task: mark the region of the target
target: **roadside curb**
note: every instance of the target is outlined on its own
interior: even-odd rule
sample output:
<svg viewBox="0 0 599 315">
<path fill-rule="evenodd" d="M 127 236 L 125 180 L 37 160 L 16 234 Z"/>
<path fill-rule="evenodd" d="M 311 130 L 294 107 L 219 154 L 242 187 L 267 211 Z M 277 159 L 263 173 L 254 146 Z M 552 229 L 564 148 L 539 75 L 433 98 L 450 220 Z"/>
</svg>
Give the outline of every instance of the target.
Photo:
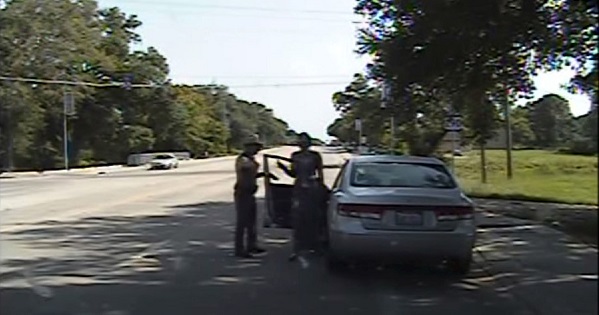
<svg viewBox="0 0 599 315">
<path fill-rule="evenodd" d="M 477 208 L 489 213 L 511 218 L 528 221 L 564 233 L 574 240 L 596 248 L 597 246 L 597 223 L 599 212 L 595 206 L 548 203 L 530 202 L 496 199 L 484 199 L 474 198 L 475 203 Z"/>
</svg>

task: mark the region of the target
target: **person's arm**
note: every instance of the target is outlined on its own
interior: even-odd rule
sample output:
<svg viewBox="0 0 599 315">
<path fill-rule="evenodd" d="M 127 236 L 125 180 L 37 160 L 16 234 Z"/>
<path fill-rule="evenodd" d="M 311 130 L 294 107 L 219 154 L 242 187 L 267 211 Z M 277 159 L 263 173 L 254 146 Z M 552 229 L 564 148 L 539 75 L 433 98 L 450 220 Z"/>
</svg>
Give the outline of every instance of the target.
<svg viewBox="0 0 599 315">
<path fill-rule="evenodd" d="M 292 158 L 288 160 L 291 162 L 291 168 L 289 168 L 281 162 L 279 161 L 277 162 L 277 166 L 288 176 L 294 178 L 296 178 L 296 174 L 294 165 L 293 160 L 295 153 L 293 153 L 292 156 Z"/>
<path fill-rule="evenodd" d="M 320 183 L 324 185 L 324 174 L 323 170 L 324 166 L 323 165 L 323 161 L 322 157 L 319 152 L 314 152 L 316 156 L 317 162 L 317 173 Z"/>
<path fill-rule="evenodd" d="M 264 172 L 259 172 L 258 174 L 257 172 L 256 178 L 258 179 L 262 178 L 266 176 L 266 173 Z M 279 179 L 275 174 L 271 173 L 269 173 L 269 178 L 274 179 L 272 180 L 277 180 Z"/>
</svg>

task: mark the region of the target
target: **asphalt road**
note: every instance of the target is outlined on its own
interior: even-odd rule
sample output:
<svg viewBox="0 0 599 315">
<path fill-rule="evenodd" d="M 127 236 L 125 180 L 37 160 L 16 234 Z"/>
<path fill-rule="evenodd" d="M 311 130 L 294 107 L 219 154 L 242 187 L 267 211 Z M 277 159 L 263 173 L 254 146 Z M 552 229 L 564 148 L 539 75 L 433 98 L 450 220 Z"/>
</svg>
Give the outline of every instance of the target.
<svg viewBox="0 0 599 315">
<path fill-rule="evenodd" d="M 134 170 L 104 174 L 60 174 L 37 178 L 7 179 L 0 181 L 0 315 L 43 314 L 88 315 L 95 314 L 158 314 L 315 314 L 398 314 L 405 315 L 428 314 L 474 314 L 479 315 L 538 314 L 533 307 L 502 288 L 504 284 L 490 275 L 488 263 L 479 256 L 470 274 L 460 279 L 435 266 L 410 266 L 381 269 L 376 266 L 360 266 L 343 275 L 330 275 L 318 259 L 312 260 L 310 267 L 305 269 L 286 260 L 290 250 L 288 230 L 261 229 L 261 241 L 269 254 L 259 259 L 240 260 L 232 257 L 233 206 L 232 201 L 233 159 L 225 159 L 182 162 L 180 169 L 163 171 Z M 325 165 L 338 163 L 343 160 L 337 153 L 323 151 Z M 332 182 L 336 169 L 327 169 L 328 182 Z M 288 155 L 292 149 L 282 148 L 275 153 Z"/>
</svg>

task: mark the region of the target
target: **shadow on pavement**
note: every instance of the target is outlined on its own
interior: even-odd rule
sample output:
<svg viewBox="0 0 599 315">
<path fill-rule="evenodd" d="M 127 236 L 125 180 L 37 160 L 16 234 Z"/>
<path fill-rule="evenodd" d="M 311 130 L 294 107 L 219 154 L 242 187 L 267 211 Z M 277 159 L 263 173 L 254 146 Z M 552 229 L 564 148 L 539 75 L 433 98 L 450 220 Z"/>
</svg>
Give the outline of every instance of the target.
<svg viewBox="0 0 599 315">
<path fill-rule="evenodd" d="M 3 235 L 3 240 L 28 248 L 23 250 L 40 255 L 4 261 L 0 275 L 0 313 L 4 315 L 39 314 L 162 314 L 386 314 L 403 310 L 411 314 L 516 314 L 517 307 L 510 296 L 497 295 L 492 280 L 478 263 L 467 277 L 458 279 L 435 267 L 429 266 L 378 269 L 371 267 L 359 267 L 340 275 L 327 273 L 320 260 L 315 258 L 308 269 L 303 269 L 296 263 L 287 262 L 289 247 L 288 231 L 273 229 L 261 231 L 262 241 L 269 253 L 260 259 L 239 260 L 231 257 L 234 207 L 231 203 L 201 203 L 169 206 L 168 215 L 94 217 L 68 222 L 43 222 L 33 227 Z"/>
</svg>

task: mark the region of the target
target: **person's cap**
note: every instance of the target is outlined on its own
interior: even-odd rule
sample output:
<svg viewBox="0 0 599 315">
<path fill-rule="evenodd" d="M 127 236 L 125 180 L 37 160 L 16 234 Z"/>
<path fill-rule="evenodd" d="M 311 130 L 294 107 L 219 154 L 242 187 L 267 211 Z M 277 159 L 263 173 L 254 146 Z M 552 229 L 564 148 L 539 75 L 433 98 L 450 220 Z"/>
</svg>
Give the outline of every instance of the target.
<svg viewBox="0 0 599 315">
<path fill-rule="evenodd" d="M 258 136 L 259 135 L 251 135 L 247 137 L 244 143 L 245 146 L 257 145 L 258 146 L 263 146 L 263 144 L 260 140 Z"/>
</svg>

